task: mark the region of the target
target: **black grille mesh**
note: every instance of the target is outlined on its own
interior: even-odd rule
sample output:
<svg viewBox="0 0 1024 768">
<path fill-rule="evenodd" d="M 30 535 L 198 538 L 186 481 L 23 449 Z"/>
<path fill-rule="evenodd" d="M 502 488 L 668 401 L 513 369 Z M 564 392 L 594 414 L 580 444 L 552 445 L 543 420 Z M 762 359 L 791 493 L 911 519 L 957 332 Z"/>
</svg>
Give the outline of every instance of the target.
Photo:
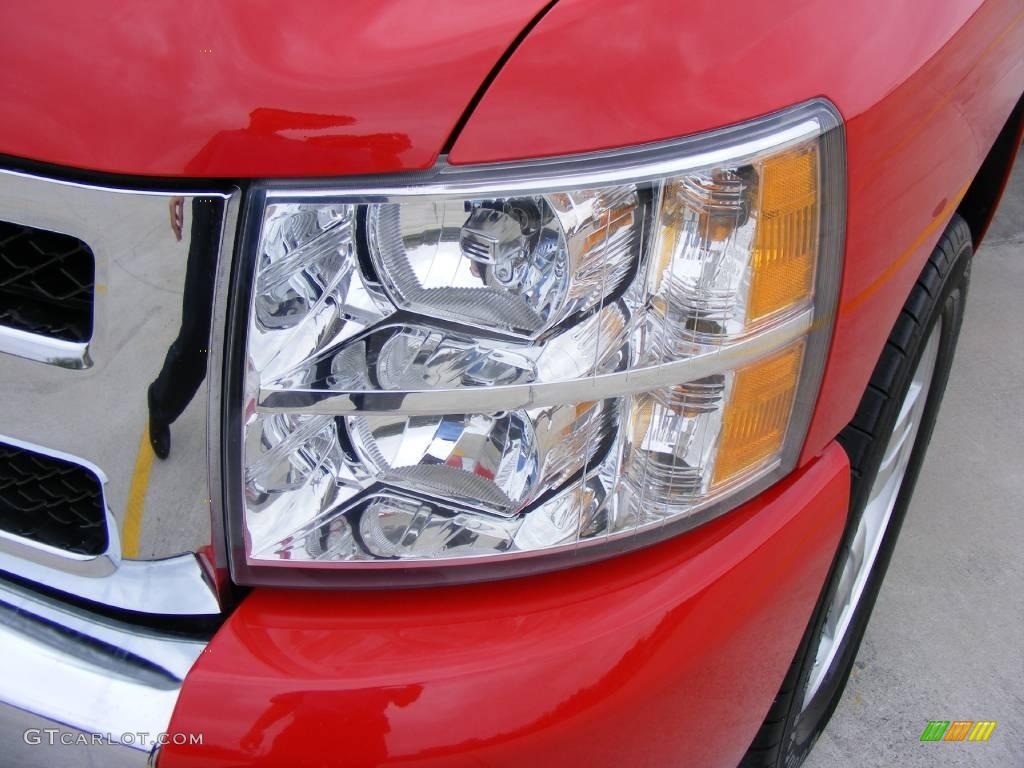
<svg viewBox="0 0 1024 768">
<path fill-rule="evenodd" d="M 95 260 L 92 252 L 84 242 L 68 235 L 7 222 L 0 221 L 0 324 L 29 332 L 63 340 L 80 342 L 89 340 L 92 334 L 95 273 Z"/>
<path fill-rule="evenodd" d="M 94 473 L 77 464 L 0 442 L 0 529 L 37 542 L 82 555 L 98 555 L 106 550 L 108 541 L 101 483 Z"/>
</svg>

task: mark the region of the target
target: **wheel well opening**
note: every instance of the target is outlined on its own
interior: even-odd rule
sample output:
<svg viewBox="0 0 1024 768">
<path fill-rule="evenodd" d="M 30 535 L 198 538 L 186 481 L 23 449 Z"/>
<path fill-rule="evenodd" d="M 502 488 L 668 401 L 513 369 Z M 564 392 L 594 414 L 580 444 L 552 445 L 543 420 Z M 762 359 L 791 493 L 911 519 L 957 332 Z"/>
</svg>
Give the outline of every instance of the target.
<svg viewBox="0 0 1024 768">
<path fill-rule="evenodd" d="M 971 231 L 974 248 L 978 248 L 987 230 L 1004 189 L 1024 134 L 1024 96 L 1016 105 L 974 178 L 958 208 L 957 212 L 967 221 Z"/>
</svg>

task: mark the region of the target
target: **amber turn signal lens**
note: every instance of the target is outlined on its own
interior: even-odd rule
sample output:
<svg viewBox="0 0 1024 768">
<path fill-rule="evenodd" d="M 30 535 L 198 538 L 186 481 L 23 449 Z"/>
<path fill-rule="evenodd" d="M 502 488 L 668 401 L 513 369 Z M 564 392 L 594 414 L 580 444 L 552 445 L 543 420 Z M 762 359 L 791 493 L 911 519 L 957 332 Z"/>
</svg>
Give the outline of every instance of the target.
<svg viewBox="0 0 1024 768">
<path fill-rule="evenodd" d="M 778 353 L 736 371 L 729 401 L 724 414 L 712 485 L 719 486 L 756 469 L 768 459 L 778 454 L 783 445 L 798 385 L 805 343 L 801 341 Z"/>
<path fill-rule="evenodd" d="M 817 148 L 812 146 L 789 151 L 766 160 L 761 171 L 761 204 L 752 256 L 751 280 L 747 310 L 747 325 L 754 325 L 763 319 L 809 299 L 812 293 L 818 244 L 818 176 Z"/>
</svg>

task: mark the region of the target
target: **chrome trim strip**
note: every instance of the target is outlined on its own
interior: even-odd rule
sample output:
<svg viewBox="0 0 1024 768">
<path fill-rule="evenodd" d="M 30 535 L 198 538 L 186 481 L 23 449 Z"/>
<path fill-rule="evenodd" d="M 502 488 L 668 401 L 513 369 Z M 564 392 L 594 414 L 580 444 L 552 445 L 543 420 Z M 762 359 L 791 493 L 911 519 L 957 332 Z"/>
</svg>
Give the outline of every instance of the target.
<svg viewBox="0 0 1024 768">
<path fill-rule="evenodd" d="M 89 352 L 89 342 L 74 342 L 45 336 L 6 326 L 0 325 L 0 351 L 28 359 L 75 370 L 91 367 L 92 361 Z"/>
<path fill-rule="evenodd" d="M 218 579 L 222 585 L 229 584 L 223 482 L 224 434 L 222 428 L 224 386 L 227 378 L 225 368 L 229 360 L 227 331 L 229 319 L 228 307 L 232 282 L 232 271 L 238 224 L 241 213 L 241 195 L 234 195 L 228 201 L 225 216 L 227 223 L 222 238 L 217 268 L 211 321 L 210 364 L 207 374 L 208 381 L 207 458 L 209 478 L 211 528 L 212 564 L 223 578 Z"/>
<path fill-rule="evenodd" d="M 167 636 L 88 614 L 0 581 L 0 700 L 0 731 L 8 760 L 15 753 L 31 765 L 72 764 L 85 755 L 101 754 L 103 765 L 145 765 L 152 751 L 148 745 L 123 743 L 99 747 L 100 752 L 63 748 L 60 760 L 53 760 L 54 752 L 41 745 L 28 748 L 23 736 L 26 729 L 59 728 L 63 731 L 115 735 L 145 733 L 154 735 L 167 730 L 184 678 L 207 645 L 204 641 Z"/>
<path fill-rule="evenodd" d="M 265 183 L 269 202 L 294 199 L 306 201 L 343 197 L 361 202 L 388 202 L 414 195 L 418 197 L 469 197 L 489 194 L 499 190 L 502 195 L 532 194 L 555 190 L 561 191 L 627 183 L 641 183 L 723 163 L 741 163 L 768 150 L 778 151 L 816 137 L 828 128 L 818 102 L 812 101 L 800 107 L 814 116 L 784 128 L 764 131 L 758 121 L 745 124 L 739 130 L 734 126 L 689 137 L 614 150 L 517 162 L 457 166 L 442 162 L 425 174 L 406 174 L 409 184 L 395 184 L 393 176 L 381 185 L 367 184 L 365 180 L 331 179 L 329 189 L 320 188 L 324 180 L 310 179 L 301 190 L 284 186 L 272 180 Z"/>
<path fill-rule="evenodd" d="M 182 616 L 216 615 L 220 613 L 220 604 L 215 590 L 205 577 L 201 566 L 195 555 L 188 553 L 160 560 L 123 560 L 108 574 L 83 576 L 54 568 L 48 563 L 10 556 L 5 553 L 0 555 L 0 571 L 41 584 L 84 600 L 115 608 L 142 613 Z"/>
<path fill-rule="evenodd" d="M 310 414 L 337 415 L 356 412 L 382 411 L 412 415 L 441 415 L 451 413 L 486 413 L 510 409 L 529 408 L 602 399 L 636 393 L 668 385 L 688 382 L 738 367 L 784 347 L 805 335 L 813 325 L 813 309 L 808 309 L 773 328 L 710 351 L 659 365 L 593 376 L 587 379 L 489 387 L 422 390 L 333 391 L 305 389 L 276 390 L 260 389 L 257 410 L 269 413 L 299 411 Z"/>
<path fill-rule="evenodd" d="M 108 547 L 103 554 L 91 557 L 69 552 L 0 531 L 0 571 L 33 581 L 86 600 L 130 611 L 174 615 L 212 615 L 220 613 L 219 602 L 198 561 L 192 553 L 159 560 L 122 560 L 119 531 L 106 502 L 107 478 L 100 468 L 81 458 L 0 434 L 1 442 L 77 464 L 97 475 L 101 483 L 107 520 Z"/>
<path fill-rule="evenodd" d="M 0 531 L 0 555 L 8 555 L 13 558 L 24 559 L 45 567 L 84 577 L 107 577 L 117 569 L 120 559 L 119 552 L 108 545 L 108 550 L 100 555 L 90 556 L 63 550 L 12 534 L 6 531 Z M 20 575 L 16 560 L 10 560 L 0 557 L 0 569 Z M 112 522 L 108 513 L 107 517 L 108 531 Z"/>
<path fill-rule="evenodd" d="M 187 187 L 170 190 L 116 187 L 77 181 L 72 181 L 15 170 L 3 169 L 0 173 L 5 176 L 18 177 L 33 181 L 42 181 L 74 190 L 95 192 L 105 194 L 113 194 L 131 197 L 139 196 L 157 198 L 165 198 L 171 196 L 209 196 L 228 197 L 222 193 L 213 193 L 202 187 Z"/>
</svg>

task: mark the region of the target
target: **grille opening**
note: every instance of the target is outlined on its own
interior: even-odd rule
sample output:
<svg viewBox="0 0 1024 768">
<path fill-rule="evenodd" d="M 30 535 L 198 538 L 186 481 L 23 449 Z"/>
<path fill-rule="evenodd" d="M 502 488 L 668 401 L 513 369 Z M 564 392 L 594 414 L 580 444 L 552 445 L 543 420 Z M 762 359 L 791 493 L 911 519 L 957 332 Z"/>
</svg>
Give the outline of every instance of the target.
<svg viewBox="0 0 1024 768">
<path fill-rule="evenodd" d="M 90 556 L 102 554 L 109 546 L 101 481 L 93 472 L 79 464 L 0 442 L 0 530 L 43 544 L 70 552 Z"/>
<path fill-rule="evenodd" d="M 85 342 L 92 337 L 95 279 L 95 259 L 91 250 L 83 241 L 68 235 L 0 220 L 0 325 L 64 341 Z"/>
</svg>

